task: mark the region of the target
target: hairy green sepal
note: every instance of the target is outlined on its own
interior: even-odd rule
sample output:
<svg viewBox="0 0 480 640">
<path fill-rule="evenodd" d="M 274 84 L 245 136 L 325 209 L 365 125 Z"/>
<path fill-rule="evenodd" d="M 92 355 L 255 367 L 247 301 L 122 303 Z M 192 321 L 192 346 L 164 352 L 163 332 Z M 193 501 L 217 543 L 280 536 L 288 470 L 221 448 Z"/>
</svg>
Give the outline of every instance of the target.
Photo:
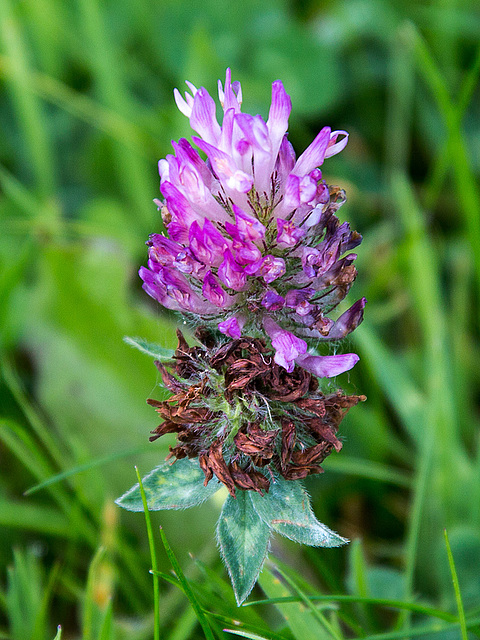
<svg viewBox="0 0 480 640">
<path fill-rule="evenodd" d="M 236 499 L 229 495 L 225 502 L 217 524 L 217 538 L 221 554 L 229 573 L 236 599 L 239 605 L 246 599 L 254 586 L 268 552 L 271 529 L 263 520 L 259 518 L 253 506 L 249 494 L 253 492 L 236 489 Z"/>
<path fill-rule="evenodd" d="M 185 458 L 171 463 L 164 463 L 154 469 L 141 480 L 146 495 L 148 510 L 182 509 L 201 504 L 219 490 L 222 486 L 216 479 L 212 479 L 205 488 L 204 483 L 205 476 L 199 465 L 198 460 Z M 116 500 L 116 504 L 130 511 L 143 511 L 143 505 L 139 485 L 137 484 Z"/>
<path fill-rule="evenodd" d="M 349 541 L 334 532 L 317 520 L 311 508 L 309 496 L 300 481 L 288 481 L 278 476 L 271 485 L 268 493 L 262 496 L 252 491 L 250 498 L 255 511 L 264 523 L 280 534 L 296 542 L 312 546 L 333 547 L 345 544 Z"/>
</svg>

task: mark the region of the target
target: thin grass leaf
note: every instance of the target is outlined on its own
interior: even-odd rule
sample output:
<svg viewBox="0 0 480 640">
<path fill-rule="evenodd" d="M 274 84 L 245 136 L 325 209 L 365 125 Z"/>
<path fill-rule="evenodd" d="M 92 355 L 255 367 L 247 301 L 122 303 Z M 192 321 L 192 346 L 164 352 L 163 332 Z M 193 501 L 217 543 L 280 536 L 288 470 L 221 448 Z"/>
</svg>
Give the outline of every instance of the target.
<svg viewBox="0 0 480 640">
<path fill-rule="evenodd" d="M 38 479 L 52 474 L 53 470 L 29 432 L 23 427 L 12 421 L 0 420 L 0 439 L 28 470 Z M 65 516 L 72 525 L 72 530 L 78 532 L 90 545 L 94 546 L 97 539 L 97 534 L 91 523 L 81 513 L 79 505 L 75 505 L 63 487 L 55 487 L 49 490 L 53 498 L 63 511 Z M 76 527 L 76 518 L 80 518 L 80 521 Z"/>
<path fill-rule="evenodd" d="M 368 460 L 354 458 L 347 456 L 341 457 L 330 457 L 324 462 L 325 467 L 330 472 L 332 471 L 378 481 L 407 488 L 412 488 L 412 481 L 409 475 L 403 471 L 395 469 L 385 464 Z"/>
<path fill-rule="evenodd" d="M 97 608 L 95 600 L 95 586 L 96 574 L 99 566 L 105 555 L 106 551 L 104 546 L 99 547 L 90 564 L 88 572 L 87 583 L 84 600 L 82 620 L 82 636 L 83 640 L 95 640 L 94 635 L 94 621 Z"/>
<path fill-rule="evenodd" d="M 143 447 L 138 447 L 140 448 L 131 449 L 119 452 L 100 458 L 95 459 L 83 464 L 76 466 L 50 477 L 26 490 L 23 495 L 28 496 L 56 483 L 75 475 L 110 463 L 117 460 L 144 453 L 151 452 L 151 448 Z"/>
<path fill-rule="evenodd" d="M 169 544 L 164 531 L 162 527 L 160 527 L 160 534 L 167 555 L 175 573 L 195 613 L 207 640 L 215 640 L 214 636 L 204 612 L 187 580 L 175 555 Z"/>
<path fill-rule="evenodd" d="M 405 364 L 389 349 L 382 342 L 373 326 L 367 320 L 362 325 L 361 331 L 355 333 L 352 339 L 364 355 L 364 366 L 370 367 L 374 373 L 376 379 L 404 425 L 411 438 L 416 442 L 419 438 L 418 425 L 423 422 L 425 404 L 426 400 L 424 395 L 412 381 L 412 376 Z"/>
<path fill-rule="evenodd" d="M 401 640 L 405 638 L 414 638 L 432 634 L 438 634 L 440 638 L 440 633 L 452 631 L 458 628 L 459 624 L 458 622 L 445 625 L 438 624 L 432 625 L 421 625 L 408 629 L 365 636 L 362 640 Z M 475 618 L 467 621 L 467 629 L 473 629 L 480 624 L 480 618 Z"/>
<path fill-rule="evenodd" d="M 366 599 L 370 596 L 368 584 L 368 568 L 360 539 L 355 539 L 351 544 L 349 548 L 349 579 L 350 590 L 353 594 Z M 371 609 L 359 604 L 357 606 L 358 616 L 362 622 L 365 629 L 375 630 L 375 623 Z"/>
<path fill-rule="evenodd" d="M 168 637 L 168 640 L 189 640 L 192 636 L 194 630 L 198 623 L 198 621 L 195 612 L 194 612 L 187 600 L 186 606 L 181 616 L 177 617 L 176 616 L 175 627 Z"/>
<path fill-rule="evenodd" d="M 414 590 L 414 573 L 420 541 L 421 522 L 428 511 L 427 499 L 429 491 L 434 491 L 444 512 L 440 513 L 437 507 L 435 514 L 437 521 L 446 519 L 448 508 L 456 502 L 456 488 L 447 475 L 438 476 L 434 485 L 431 480 L 431 470 L 434 459 L 436 467 L 447 468 L 452 464 L 467 465 L 465 453 L 457 436 L 458 426 L 455 398 L 444 390 L 454 388 L 451 379 L 449 341 L 439 278 L 438 257 L 426 232 L 424 217 L 419 207 L 412 187 L 405 176 L 398 174 L 392 177 L 392 192 L 405 232 L 405 249 L 410 287 L 422 331 L 424 344 L 424 377 L 426 381 L 427 397 L 423 419 L 423 437 L 419 443 L 420 449 L 415 487 L 406 544 L 405 598 L 411 601 Z M 404 616 L 403 624 L 408 625 L 408 616 Z M 421 271 L 422 277 L 417 276 Z"/>
<path fill-rule="evenodd" d="M 477 284 L 480 290 L 480 253 L 477 249 L 480 245 L 480 194 L 461 130 L 457 112 L 450 97 L 441 71 L 436 64 L 432 55 L 425 41 L 417 30 L 411 25 L 411 37 L 415 44 L 416 57 L 418 68 L 429 88 L 443 118 L 451 138 L 449 149 L 456 186 L 457 197 L 463 211 L 467 228 L 467 236 L 472 247 L 472 255 L 476 269 L 477 279 Z"/>
<path fill-rule="evenodd" d="M 65 539 L 69 539 L 73 540 L 77 539 L 77 532 L 72 528 L 71 524 L 60 511 L 55 508 L 40 505 L 26 504 L 22 502 L 0 498 L 0 527 L 5 528 L 5 527 L 59 537 Z"/>
<path fill-rule="evenodd" d="M 147 500 L 141 477 L 137 466 L 135 466 L 135 470 L 137 477 L 142 500 L 147 532 L 152 567 L 153 583 L 154 615 L 154 640 L 159 640 L 160 636 L 160 621 L 159 617 L 160 613 L 159 604 L 159 582 L 157 574 L 158 568 L 154 539 L 150 515 L 147 504 Z"/>
<path fill-rule="evenodd" d="M 103 15 L 104 9 L 103 5 L 94 0 L 79 0 L 78 5 L 81 16 L 81 27 L 89 47 L 84 51 L 88 56 L 97 90 L 106 106 L 112 109 L 118 110 L 120 114 L 127 118 L 135 112 L 136 106 L 132 100 L 119 66 L 116 62 L 117 55 L 117 42 L 110 28 L 110 21 Z M 151 224 L 151 206 L 144 194 L 150 192 L 151 186 L 148 179 L 149 171 L 144 159 L 136 152 L 120 144 L 116 144 L 116 150 L 117 162 L 115 168 L 118 172 L 118 182 L 135 208 L 140 223 L 147 225 Z M 126 181 L 125 176 L 130 177 Z"/>
<path fill-rule="evenodd" d="M 18 209 L 18 211 L 27 214 L 25 218 L 19 215 L 15 218 L 3 218 L 2 223 L 5 230 L 7 224 L 17 227 L 21 224 L 20 230 L 24 233 L 32 232 L 32 227 L 37 223 L 33 214 L 37 211 L 37 202 L 34 194 L 29 191 L 19 180 L 2 166 L 0 164 L 0 186 L 4 196 L 10 199 Z"/>
<path fill-rule="evenodd" d="M 53 469 L 28 431 L 16 423 L 0 420 L 0 437 L 33 475 L 36 479 L 41 480 L 53 476 Z M 90 520 L 83 511 L 80 504 L 86 508 L 95 521 L 99 522 L 99 514 L 97 506 L 88 502 L 77 488 L 75 495 L 75 499 L 61 486 L 48 487 L 49 491 L 68 519 L 71 524 L 71 529 L 86 540 L 91 548 L 95 548 L 98 542 L 97 531 Z M 26 396 L 15 372 L 6 359 L 1 359 L 0 363 L 5 379 L 13 395 L 29 420 L 34 430 L 45 445 L 52 457 L 58 456 L 60 466 L 65 463 L 64 456 L 53 441 L 47 427 L 40 416 L 36 407 L 31 404 Z M 119 540 L 118 542 L 121 560 L 129 570 L 132 579 L 136 584 L 137 589 L 143 590 L 145 586 L 138 576 L 136 553 Z M 121 588 L 135 598 L 136 591 L 129 582 L 121 582 Z"/>
<path fill-rule="evenodd" d="M 335 594 L 333 595 L 320 595 L 308 596 L 306 597 L 314 602 L 340 602 L 357 603 L 373 605 L 395 609 L 405 610 L 450 622 L 455 622 L 457 617 L 447 612 L 426 606 L 401 600 L 395 600 L 376 598 L 369 598 L 357 596 L 341 594 Z M 297 602 L 301 600 L 297 597 L 291 596 L 285 597 L 277 597 L 247 602 L 241 606 L 245 607 L 258 605 Z"/>
<path fill-rule="evenodd" d="M 167 582 L 179 588 L 183 591 L 182 585 L 176 577 L 164 572 L 157 570 L 153 570 L 154 569 L 150 570 L 151 575 L 155 575 L 161 578 Z"/>
<path fill-rule="evenodd" d="M 54 194 L 56 190 L 55 172 L 52 152 L 43 115 L 43 110 L 36 97 L 30 92 L 28 79 L 29 75 L 28 47 L 21 23 L 18 19 L 10 0 L 3 0 L 0 4 L 0 34 L 6 51 L 12 63 L 12 73 L 9 83 L 16 110 L 18 124 L 21 129 L 28 147 L 28 157 L 34 172 L 37 190 L 42 200 L 46 200 Z"/>
<path fill-rule="evenodd" d="M 27 429 L 12 421 L 6 420 L 0 420 L 0 439 L 30 472 L 33 476 L 39 480 L 53 475 L 53 469 Z M 74 536 L 85 540 L 91 548 L 96 548 L 98 541 L 98 533 L 90 519 L 86 517 L 80 506 L 79 502 L 62 486 L 49 486 L 47 489 L 62 511 L 69 524 L 69 530 L 65 536 Z M 117 543 L 119 550 L 119 558 L 129 571 L 131 578 L 127 581 L 122 581 L 120 585 L 128 597 L 135 602 L 139 598 L 138 591 L 144 592 L 146 587 L 139 577 L 137 569 L 138 555 L 120 539 Z M 58 517 L 52 516 L 51 522 L 45 524 L 46 528 L 54 533 L 59 521 Z M 19 518 L 24 517 L 28 519 L 28 512 L 19 505 L 13 507 Z M 97 505 L 90 505 L 90 513 L 93 519 L 98 522 L 100 516 Z M 34 516 L 27 526 L 32 528 L 36 521 Z M 35 507 L 32 506 L 31 515 L 35 516 Z M 8 510 L 3 516 L 9 516 Z M 37 521 L 42 524 L 42 518 Z"/>
<path fill-rule="evenodd" d="M 468 640 L 467 628 L 464 608 L 460 588 L 456 569 L 453 556 L 450 545 L 446 528 L 444 534 L 449 564 L 455 595 L 457 606 L 461 632 L 462 636 L 462 640 Z"/>
<path fill-rule="evenodd" d="M 283 581 L 280 580 L 274 565 L 268 563 L 259 578 L 259 583 L 264 592 L 271 598 L 281 598 L 282 600 L 275 604 L 276 609 L 279 611 L 289 628 L 295 640 L 311 640 L 312 638 L 325 639 L 332 637 L 325 629 L 310 613 L 306 614 L 304 604 L 298 596 L 287 602 L 283 601 L 283 598 L 289 595 L 290 591 Z"/>
<path fill-rule="evenodd" d="M 55 637 L 54 640 L 61 640 L 62 636 L 62 630 L 61 625 L 58 625 L 57 628 L 57 632 Z"/>
<path fill-rule="evenodd" d="M 113 636 L 113 604 L 112 599 L 110 599 L 106 608 L 98 637 L 98 640 L 111 640 Z"/>
<path fill-rule="evenodd" d="M 224 624 L 237 627 L 236 632 L 240 631 L 253 633 L 261 636 L 264 634 L 268 634 L 268 640 L 285 640 L 285 636 L 274 632 L 270 629 L 265 629 L 249 623 L 241 621 L 237 619 L 209 611 L 205 611 L 206 615 Z"/>
<path fill-rule="evenodd" d="M 61 450 L 50 429 L 46 425 L 34 403 L 28 397 L 24 389 L 21 381 L 11 362 L 3 356 L 0 360 L 0 371 L 10 391 L 27 419 L 40 440 L 44 445 L 55 462 L 61 467 L 65 460 L 65 452 Z"/>
<path fill-rule="evenodd" d="M 408 37 L 408 24 L 403 23 L 396 31 L 389 60 L 389 74 L 386 130 L 389 134 L 385 136 L 385 147 L 386 167 L 388 171 L 406 171 L 408 166 L 410 147 L 410 132 L 412 116 L 411 109 L 414 96 L 414 81 L 413 46 Z"/>
<path fill-rule="evenodd" d="M 452 152 L 452 148 L 455 142 L 450 130 L 447 139 L 444 143 L 440 151 L 433 160 L 433 168 L 430 172 L 430 176 L 426 179 L 426 186 L 424 202 L 426 210 L 433 209 L 441 195 L 444 182 L 449 168 L 451 164 Z M 455 124 L 460 129 L 462 120 L 471 101 L 476 88 L 480 71 L 480 47 L 479 47 L 473 64 L 466 74 L 458 93 L 458 98 L 453 106 L 455 110 Z"/>
<path fill-rule="evenodd" d="M 261 636 L 245 631 L 236 630 L 228 629 L 223 629 L 224 632 L 228 633 L 253 640 L 271 640 L 268 638 L 263 637 L 265 636 Z"/>
<path fill-rule="evenodd" d="M 10 325 L 7 321 L 10 310 L 12 307 L 11 300 L 15 292 L 17 287 L 23 279 L 28 266 L 31 264 L 34 253 L 35 243 L 32 236 L 27 236 L 17 248 L 17 256 L 11 263 L 3 266 L 2 272 L 0 276 L 0 347 L 1 349 L 9 338 Z M 22 329 L 14 327 L 17 331 Z"/>
<path fill-rule="evenodd" d="M 342 640 L 343 636 L 342 634 L 337 632 L 335 628 L 327 619 L 320 610 L 313 606 L 312 602 L 304 592 L 300 588 L 292 578 L 291 578 L 277 566 L 276 570 L 288 584 L 291 589 L 300 599 L 310 611 L 315 619 L 322 625 L 327 632 L 329 636 L 337 640 Z"/>
<path fill-rule="evenodd" d="M 50 572 L 47 583 L 43 590 L 42 602 L 37 613 L 33 629 L 32 638 L 41 638 L 46 636 L 46 630 L 48 626 L 48 616 L 49 612 L 48 610 L 53 594 L 54 587 L 60 572 L 60 567 L 59 563 L 56 563 Z"/>
<path fill-rule="evenodd" d="M 133 150 L 138 154 L 150 157 L 150 150 L 156 147 L 157 141 L 145 131 L 113 110 L 106 107 L 93 100 L 89 97 L 76 91 L 53 77 L 31 69 L 28 74 L 29 90 L 38 96 L 64 110 L 68 113 L 107 134 L 117 142 Z M 0 77 L 10 79 L 14 72 L 14 64 L 9 56 L 0 55 Z"/>
<path fill-rule="evenodd" d="M 31 549 L 23 550 L 18 548 L 13 550 L 13 566 L 7 567 L 7 581 L 6 602 L 10 633 L 14 639 L 28 637 L 34 637 L 34 629 L 40 632 L 40 638 L 45 637 L 46 629 L 39 626 L 42 622 L 45 601 L 43 596 L 44 584 L 42 568 L 38 558 Z"/>
</svg>

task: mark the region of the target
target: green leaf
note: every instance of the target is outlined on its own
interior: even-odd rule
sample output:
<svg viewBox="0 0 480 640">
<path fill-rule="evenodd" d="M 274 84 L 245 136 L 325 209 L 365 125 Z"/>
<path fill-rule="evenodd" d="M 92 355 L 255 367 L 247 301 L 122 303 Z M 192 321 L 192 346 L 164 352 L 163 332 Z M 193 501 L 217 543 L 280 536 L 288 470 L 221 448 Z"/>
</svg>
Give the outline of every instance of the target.
<svg viewBox="0 0 480 640">
<path fill-rule="evenodd" d="M 240 637 L 247 638 L 251 640 L 267 640 L 264 636 L 260 636 L 246 631 L 229 629 L 223 629 L 224 632 L 239 636 Z"/>
<path fill-rule="evenodd" d="M 252 505 L 248 492 L 236 489 L 236 499 L 229 495 L 223 507 L 217 526 L 217 538 L 221 554 L 231 579 L 238 606 L 248 597 L 257 579 L 268 552 L 270 533 L 270 528 L 263 520 L 259 519 Z"/>
<path fill-rule="evenodd" d="M 205 477 L 199 465 L 198 460 L 185 458 L 172 463 L 164 463 L 154 469 L 141 480 L 146 494 L 148 509 L 153 511 L 167 509 L 183 509 L 201 504 L 219 490 L 222 486 L 215 480 L 211 480 L 207 486 L 203 484 Z M 131 511 L 144 511 L 139 484 L 137 484 L 115 501 L 117 505 Z"/>
<path fill-rule="evenodd" d="M 271 484 L 269 492 L 263 496 L 256 493 L 250 496 L 254 508 L 259 517 L 273 530 L 294 541 L 311 546 L 334 547 L 347 543 L 348 541 L 318 521 L 312 511 L 308 494 L 299 481 L 289 481 L 277 477 Z"/>
<path fill-rule="evenodd" d="M 287 637 L 292 637 L 296 640 L 326 640 L 327 636 L 323 626 L 316 620 L 312 616 L 301 602 L 297 602 L 294 604 L 277 603 L 275 607 L 283 618 L 291 633 Z M 281 580 L 275 566 L 268 561 L 259 579 L 259 585 L 270 599 L 288 596 L 292 593 L 283 580 Z"/>
<path fill-rule="evenodd" d="M 149 510 L 148 511 L 147 499 L 142 480 L 137 466 L 135 470 L 137 476 L 140 494 L 142 502 L 146 525 L 152 567 L 152 571 L 155 572 L 158 570 L 158 566 L 155 546 L 151 521 Z M 154 640 L 159 640 L 160 627 L 159 616 L 159 580 L 157 575 L 153 572 L 153 589 L 154 611 L 154 628 L 153 630 Z"/>
<path fill-rule="evenodd" d="M 457 572 L 446 529 L 444 529 L 444 533 L 447 550 L 448 559 L 453 583 L 458 612 L 462 640 L 468 640 L 468 634 L 467 630 L 465 612 L 460 589 Z"/>
<path fill-rule="evenodd" d="M 124 341 L 125 343 L 154 358 L 162 362 L 168 361 L 172 359 L 175 353 L 173 349 L 168 349 L 157 344 L 148 342 L 142 339 L 125 336 Z"/>
</svg>

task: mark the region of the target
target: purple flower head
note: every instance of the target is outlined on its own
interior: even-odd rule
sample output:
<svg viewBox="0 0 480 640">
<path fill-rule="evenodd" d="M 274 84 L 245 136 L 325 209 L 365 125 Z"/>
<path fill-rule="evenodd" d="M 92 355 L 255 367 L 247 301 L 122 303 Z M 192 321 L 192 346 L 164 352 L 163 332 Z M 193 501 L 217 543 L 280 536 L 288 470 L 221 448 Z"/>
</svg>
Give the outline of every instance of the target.
<svg viewBox="0 0 480 640">
<path fill-rule="evenodd" d="M 320 366 L 314 356 L 308 355 L 305 339 L 338 340 L 352 331 L 362 320 L 364 303 L 359 301 L 335 321 L 327 316 L 345 297 L 356 276 L 354 262 L 356 255 L 349 252 L 361 242 L 361 236 L 334 215 L 345 200 L 344 192 L 327 184 L 320 168 L 328 158 L 343 150 L 348 140 L 348 133 L 324 127 L 298 159 L 287 135 L 291 100 L 280 80 L 273 82 L 271 104 L 267 118 L 242 112 L 242 90 L 239 82 L 232 82 L 229 68 L 224 82 L 218 84 L 218 95 L 224 116 L 218 121 L 215 101 L 205 88 L 187 82 L 188 91 L 183 96 L 175 89 L 175 101 L 195 132 L 191 143 L 185 139 L 173 143 L 173 152 L 159 162 L 161 200 L 156 200 L 169 238 L 154 233 L 150 238 L 148 266 L 139 270 L 145 291 L 166 307 L 195 316 L 197 321 L 214 327 L 232 339 L 245 335 L 269 337 L 276 352 L 275 360 L 290 372 L 296 361 L 329 377 L 332 371 L 347 370 L 353 360 L 334 356 L 340 364 Z M 198 150 L 208 157 L 204 162 Z"/>
</svg>

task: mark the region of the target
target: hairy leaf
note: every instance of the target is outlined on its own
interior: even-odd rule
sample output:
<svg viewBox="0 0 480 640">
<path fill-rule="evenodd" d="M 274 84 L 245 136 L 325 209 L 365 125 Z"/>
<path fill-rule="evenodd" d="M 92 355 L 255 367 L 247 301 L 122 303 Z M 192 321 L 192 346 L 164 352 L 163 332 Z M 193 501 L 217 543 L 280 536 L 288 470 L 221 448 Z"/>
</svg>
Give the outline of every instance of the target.
<svg viewBox="0 0 480 640">
<path fill-rule="evenodd" d="M 263 496 L 252 492 L 251 499 L 254 508 L 259 517 L 275 531 L 297 542 L 311 546 L 334 547 L 347 543 L 348 540 L 340 536 L 318 521 L 312 511 L 309 496 L 299 481 L 288 481 L 278 477 L 271 484 L 269 492 Z"/>
<path fill-rule="evenodd" d="M 217 526 L 217 537 L 220 551 L 231 579 L 236 599 L 239 605 L 247 598 L 257 579 L 268 552 L 270 533 L 270 528 L 257 514 L 253 507 L 247 491 L 236 490 L 236 498 L 228 496 L 221 513 Z"/>
<path fill-rule="evenodd" d="M 125 343 L 154 358 L 162 362 L 168 361 L 172 359 L 174 355 L 174 350 L 166 348 L 154 343 L 150 343 L 142 339 L 125 336 L 124 341 Z"/>
<path fill-rule="evenodd" d="M 205 488 L 203 484 L 205 477 L 196 459 L 185 458 L 172 463 L 165 463 L 155 468 L 141 480 L 146 496 L 149 510 L 182 509 L 194 506 L 202 503 L 220 489 L 222 485 L 213 478 Z M 115 501 L 117 505 L 131 511 L 143 511 L 143 505 L 139 485 L 137 484 Z"/>
</svg>

